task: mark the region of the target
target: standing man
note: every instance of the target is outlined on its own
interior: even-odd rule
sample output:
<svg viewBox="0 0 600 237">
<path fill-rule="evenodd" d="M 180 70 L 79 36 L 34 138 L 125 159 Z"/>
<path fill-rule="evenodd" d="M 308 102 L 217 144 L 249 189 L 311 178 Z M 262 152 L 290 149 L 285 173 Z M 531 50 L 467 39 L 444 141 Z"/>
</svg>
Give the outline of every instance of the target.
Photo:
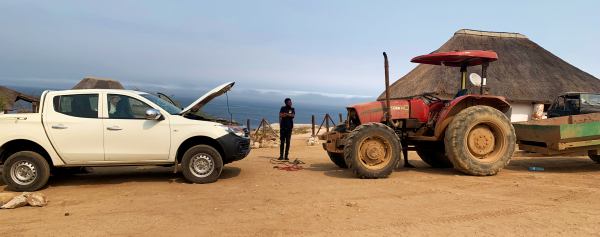
<svg viewBox="0 0 600 237">
<path fill-rule="evenodd" d="M 280 155 L 278 160 L 289 160 L 288 155 L 289 155 L 290 143 L 293 127 L 293 120 L 295 116 L 295 110 L 292 106 L 292 102 L 290 98 L 286 98 L 284 101 L 285 105 L 281 107 L 279 115 L 280 133 Z M 283 152 L 285 148 L 285 153 Z"/>
</svg>

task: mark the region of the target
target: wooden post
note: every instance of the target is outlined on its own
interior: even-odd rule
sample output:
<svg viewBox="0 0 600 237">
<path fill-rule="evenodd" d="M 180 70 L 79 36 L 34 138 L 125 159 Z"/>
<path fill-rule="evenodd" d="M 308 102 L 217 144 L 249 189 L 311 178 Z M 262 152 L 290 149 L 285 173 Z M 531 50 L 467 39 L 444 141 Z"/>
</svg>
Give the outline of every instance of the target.
<svg viewBox="0 0 600 237">
<path fill-rule="evenodd" d="M 249 133 L 251 132 L 250 123 L 250 119 L 247 119 L 246 123 L 247 129 Z"/>
<path fill-rule="evenodd" d="M 329 123 L 330 118 L 331 119 L 328 113 L 327 115 L 326 113 L 325 117 L 326 127 L 326 131 L 329 132 L 329 125 L 330 127 Z"/>
<path fill-rule="evenodd" d="M 339 113 L 339 122 L 340 124 L 343 123 L 343 118 L 342 113 Z"/>
<path fill-rule="evenodd" d="M 312 115 L 311 119 L 312 121 L 311 125 L 313 126 L 311 126 L 312 130 L 312 137 L 316 136 L 315 135 L 315 115 Z"/>
</svg>

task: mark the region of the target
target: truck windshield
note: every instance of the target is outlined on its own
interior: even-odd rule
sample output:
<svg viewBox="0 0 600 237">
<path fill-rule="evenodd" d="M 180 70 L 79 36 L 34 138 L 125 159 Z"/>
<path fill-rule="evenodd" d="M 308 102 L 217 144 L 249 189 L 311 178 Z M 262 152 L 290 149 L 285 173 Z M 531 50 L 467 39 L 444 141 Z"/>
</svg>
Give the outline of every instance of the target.
<svg viewBox="0 0 600 237">
<path fill-rule="evenodd" d="M 141 96 L 149 100 L 155 104 L 159 106 L 170 114 L 172 115 L 176 115 L 180 113 L 181 111 L 181 109 L 166 101 L 154 95 L 150 94 L 141 94 Z"/>
</svg>

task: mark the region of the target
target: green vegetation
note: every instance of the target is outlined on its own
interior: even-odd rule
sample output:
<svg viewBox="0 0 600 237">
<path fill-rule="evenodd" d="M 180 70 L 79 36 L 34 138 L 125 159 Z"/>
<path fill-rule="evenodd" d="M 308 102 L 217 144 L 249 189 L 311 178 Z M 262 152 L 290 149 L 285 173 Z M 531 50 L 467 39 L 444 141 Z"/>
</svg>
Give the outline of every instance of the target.
<svg viewBox="0 0 600 237">
<path fill-rule="evenodd" d="M 5 109 L 4 110 L 5 106 L 5 98 L 2 96 L 0 96 L 0 112 L 3 112 Z"/>
</svg>

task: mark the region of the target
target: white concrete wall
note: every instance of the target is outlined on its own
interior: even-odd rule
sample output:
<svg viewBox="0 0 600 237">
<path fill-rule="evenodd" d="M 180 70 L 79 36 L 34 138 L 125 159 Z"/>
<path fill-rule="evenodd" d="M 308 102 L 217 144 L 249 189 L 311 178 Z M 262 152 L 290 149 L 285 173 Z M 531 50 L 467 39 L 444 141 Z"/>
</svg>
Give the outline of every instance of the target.
<svg viewBox="0 0 600 237">
<path fill-rule="evenodd" d="M 511 121 L 511 122 L 515 122 L 526 121 L 530 120 L 533 110 L 533 104 L 529 103 L 511 103 L 512 108 Z"/>
</svg>

